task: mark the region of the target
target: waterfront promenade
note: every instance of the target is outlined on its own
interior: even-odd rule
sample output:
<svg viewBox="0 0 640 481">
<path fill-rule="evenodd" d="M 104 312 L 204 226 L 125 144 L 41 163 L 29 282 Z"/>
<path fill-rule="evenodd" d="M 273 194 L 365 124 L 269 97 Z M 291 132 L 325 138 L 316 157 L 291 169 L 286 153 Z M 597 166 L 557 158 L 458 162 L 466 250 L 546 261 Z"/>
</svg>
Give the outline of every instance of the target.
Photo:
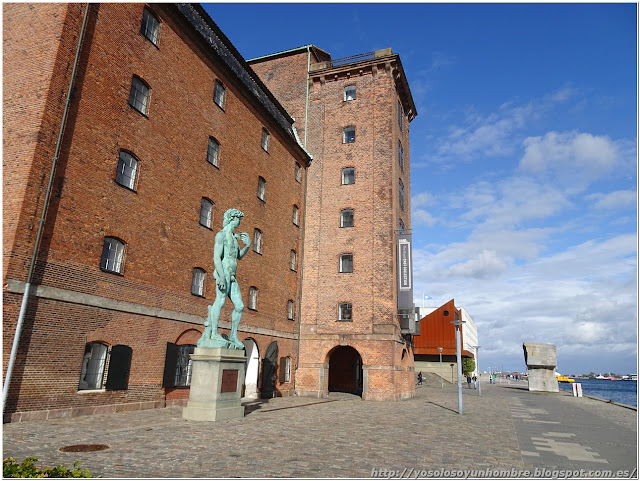
<svg viewBox="0 0 640 481">
<path fill-rule="evenodd" d="M 184 421 L 178 407 L 152 410 L 8 424 L 3 425 L 3 457 L 11 456 L 20 461 L 28 456 L 36 456 L 42 465 L 64 465 L 71 468 L 75 460 L 94 475 L 108 478 L 129 477 L 324 477 L 370 477 L 374 474 L 410 477 L 442 477 L 454 471 L 474 477 L 498 477 L 497 469 L 515 478 L 527 471 L 539 477 L 558 477 L 559 470 L 571 470 L 573 478 L 582 469 L 582 477 L 602 477 L 603 471 L 610 471 L 613 477 L 637 478 L 637 411 L 587 398 L 574 398 L 568 393 L 528 393 L 525 381 L 482 386 L 482 398 L 472 389 L 463 388 L 464 414 L 458 415 L 457 385 L 445 384 L 444 389 L 430 378 L 426 385 L 417 387 L 415 398 L 399 402 L 369 402 L 347 394 L 332 394 L 329 399 L 294 397 L 257 401 L 248 404 L 245 419 L 208 423 Z M 72 453 L 58 451 L 61 447 L 80 444 L 103 444 L 110 447 L 104 451 Z"/>
</svg>

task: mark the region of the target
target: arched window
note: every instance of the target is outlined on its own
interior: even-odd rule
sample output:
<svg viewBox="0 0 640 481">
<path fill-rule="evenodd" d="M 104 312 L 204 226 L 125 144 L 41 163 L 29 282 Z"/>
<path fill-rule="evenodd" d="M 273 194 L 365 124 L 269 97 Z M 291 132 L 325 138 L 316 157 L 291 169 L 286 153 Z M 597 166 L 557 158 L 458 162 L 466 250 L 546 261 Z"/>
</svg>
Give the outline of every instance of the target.
<svg viewBox="0 0 640 481">
<path fill-rule="evenodd" d="M 103 245 L 103 249 L 100 266 L 102 270 L 109 272 L 121 274 L 123 270 L 124 258 L 124 242 L 114 237 L 105 237 Z"/>
<path fill-rule="evenodd" d="M 145 7 L 143 13 L 143 14 L 140 32 L 149 40 L 155 45 L 158 46 L 160 24 L 159 20 L 149 9 Z"/>
<path fill-rule="evenodd" d="M 290 270 L 295 271 L 296 271 L 296 256 L 297 258 L 296 252 L 295 250 L 291 250 L 290 255 Z"/>
<path fill-rule="evenodd" d="M 213 207 L 214 205 L 212 201 L 206 198 L 202 198 L 201 201 L 200 218 L 199 223 L 204 226 L 210 229 L 212 224 Z"/>
<path fill-rule="evenodd" d="M 340 254 L 339 265 L 339 273 L 349 273 L 353 272 L 353 254 L 350 253 Z"/>
<path fill-rule="evenodd" d="M 247 307 L 251 310 L 257 310 L 258 300 L 258 290 L 256 287 L 252 286 L 249 289 L 248 303 Z"/>
<path fill-rule="evenodd" d="M 293 208 L 293 214 L 292 219 L 294 225 L 299 226 L 299 209 L 297 205 L 294 205 Z"/>
<path fill-rule="evenodd" d="M 254 237 L 253 248 L 254 252 L 259 253 L 257 254 L 262 254 L 262 231 L 259 229 L 255 228 L 254 231 Z"/>
<path fill-rule="evenodd" d="M 105 368 L 108 350 L 108 346 L 104 344 L 96 342 L 86 344 L 82 365 L 82 368 L 78 390 L 102 389 L 103 385 L 104 372 Z"/>
<path fill-rule="evenodd" d="M 117 183 L 132 190 L 135 190 L 135 185 L 138 167 L 138 160 L 131 153 L 121 149 L 119 156 L 117 170 L 115 179 Z"/>
<path fill-rule="evenodd" d="M 342 211 L 341 209 L 340 222 L 340 227 L 353 227 L 354 223 L 354 213 L 353 209 L 343 209 Z"/>
<path fill-rule="evenodd" d="M 266 181 L 264 178 L 260 176 L 258 181 L 257 196 L 261 201 L 265 201 L 266 195 Z"/>
<path fill-rule="evenodd" d="M 226 89 L 220 81 L 216 80 L 214 88 L 214 95 L 213 100 L 221 109 L 225 110 L 226 98 Z"/>
<path fill-rule="evenodd" d="M 132 81 L 129 100 L 129 105 L 144 115 L 148 115 L 149 100 L 150 94 L 150 87 L 140 78 L 136 76 L 133 76 Z"/>
<path fill-rule="evenodd" d="M 220 143 L 213 137 L 209 137 L 208 143 L 207 154 L 207 162 L 217 167 L 220 153 Z"/>
<path fill-rule="evenodd" d="M 191 292 L 194 295 L 204 297 L 205 293 L 204 289 L 206 272 L 203 269 L 195 267 L 193 270 Z"/>
<path fill-rule="evenodd" d="M 289 320 L 293 320 L 294 318 L 294 302 L 293 300 L 289 300 L 288 302 L 287 309 L 287 319 Z"/>
</svg>

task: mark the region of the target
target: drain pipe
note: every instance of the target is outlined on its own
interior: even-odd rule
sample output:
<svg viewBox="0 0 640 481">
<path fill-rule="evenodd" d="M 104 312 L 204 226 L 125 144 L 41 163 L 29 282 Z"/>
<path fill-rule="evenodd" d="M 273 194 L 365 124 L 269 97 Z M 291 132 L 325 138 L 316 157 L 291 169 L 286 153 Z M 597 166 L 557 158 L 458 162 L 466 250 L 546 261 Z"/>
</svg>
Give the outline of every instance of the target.
<svg viewBox="0 0 640 481">
<path fill-rule="evenodd" d="M 56 168 L 61 146 L 64 129 L 71 100 L 71 95 L 73 87 L 85 30 L 88 18 L 90 4 L 86 3 L 83 21 L 76 49 L 75 57 L 59 132 L 58 136 L 43 207 L 28 272 L 24 290 L 23 297 L 15 332 L 3 388 L 2 401 L 2 413 L 4 413 L 13 367 L 16 359 L 20 336 L 28 303 L 31 287 L 31 283 L 35 267 L 36 260 L 41 240 Z"/>
</svg>

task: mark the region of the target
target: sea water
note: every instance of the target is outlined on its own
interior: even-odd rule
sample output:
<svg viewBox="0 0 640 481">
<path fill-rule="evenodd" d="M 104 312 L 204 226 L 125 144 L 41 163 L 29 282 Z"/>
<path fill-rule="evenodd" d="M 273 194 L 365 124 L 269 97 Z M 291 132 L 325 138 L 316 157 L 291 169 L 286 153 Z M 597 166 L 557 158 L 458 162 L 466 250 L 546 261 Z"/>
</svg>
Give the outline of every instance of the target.
<svg viewBox="0 0 640 481">
<path fill-rule="evenodd" d="M 608 380 L 596 379 L 576 379 L 575 383 L 581 383 L 583 394 L 599 398 L 637 407 L 637 381 Z M 565 390 L 572 391 L 571 383 L 565 382 L 559 382 L 559 387 Z"/>
</svg>

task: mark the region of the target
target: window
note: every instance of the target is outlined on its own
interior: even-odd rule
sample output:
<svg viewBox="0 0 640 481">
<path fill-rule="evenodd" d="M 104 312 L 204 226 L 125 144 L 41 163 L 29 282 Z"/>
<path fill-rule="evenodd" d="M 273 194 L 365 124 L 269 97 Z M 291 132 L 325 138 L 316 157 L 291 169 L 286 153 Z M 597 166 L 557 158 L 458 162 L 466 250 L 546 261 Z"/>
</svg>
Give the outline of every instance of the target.
<svg viewBox="0 0 640 481">
<path fill-rule="evenodd" d="M 343 143 L 354 143 L 355 141 L 355 127 L 352 126 L 343 128 Z"/>
<path fill-rule="evenodd" d="M 262 254 L 262 231 L 256 228 L 254 231 L 253 249 L 255 253 Z"/>
<path fill-rule="evenodd" d="M 403 210 L 404 208 L 404 186 L 402 180 L 399 179 L 399 200 L 400 206 Z"/>
<path fill-rule="evenodd" d="M 296 271 L 296 252 L 295 250 L 291 250 L 290 255 L 290 270 L 295 271 Z"/>
<path fill-rule="evenodd" d="M 402 171 L 404 167 L 403 162 L 403 150 L 402 145 L 400 141 L 398 141 L 398 153 L 399 165 L 401 169 Z"/>
<path fill-rule="evenodd" d="M 339 264 L 339 272 L 342 273 L 349 273 L 353 272 L 353 255 L 351 254 L 342 254 L 340 255 Z"/>
<path fill-rule="evenodd" d="M 124 390 L 128 388 L 128 384 L 132 354 L 132 350 L 129 346 L 121 345 L 114 345 L 110 351 L 107 345 L 97 342 L 94 342 L 86 344 L 82 365 L 80 380 L 78 390 L 102 389 L 103 387 L 109 390 Z M 107 365 L 109 366 L 106 382 L 104 382 L 104 372 Z"/>
<path fill-rule="evenodd" d="M 123 263 L 124 243 L 116 238 L 106 237 L 104 241 L 100 268 L 105 271 L 114 273 L 121 274 L 123 270 Z"/>
<path fill-rule="evenodd" d="M 297 205 L 294 205 L 293 208 L 293 215 L 292 220 L 294 225 L 299 226 L 299 209 Z"/>
<path fill-rule="evenodd" d="M 196 346 L 188 344 L 183 345 L 179 345 L 168 342 L 166 351 L 164 375 L 163 378 L 163 387 L 186 387 L 190 386 L 192 370 L 192 361 L 190 357 Z"/>
<path fill-rule="evenodd" d="M 398 100 L 397 104 L 398 116 L 398 121 L 400 130 L 402 130 L 403 126 L 403 111 L 402 106 L 400 101 Z"/>
<path fill-rule="evenodd" d="M 400 218 L 399 223 L 399 233 L 402 234 L 405 232 L 405 227 L 404 223 Z"/>
<path fill-rule="evenodd" d="M 202 198 L 201 201 L 200 217 L 199 221 L 200 225 L 211 229 L 212 222 L 213 206 L 213 202 L 206 198 Z"/>
<path fill-rule="evenodd" d="M 262 201 L 265 201 L 266 193 L 266 181 L 263 177 L 259 177 L 257 193 L 257 197 Z"/>
<path fill-rule="evenodd" d="M 338 306 L 338 321 L 348 322 L 352 321 L 352 304 L 350 303 L 340 303 Z"/>
<path fill-rule="evenodd" d="M 218 167 L 218 162 L 220 150 L 220 145 L 218 141 L 213 137 L 209 137 L 208 143 L 207 154 L 207 161 L 214 166 Z"/>
<path fill-rule="evenodd" d="M 287 319 L 289 320 L 293 320 L 294 318 L 294 302 L 293 300 L 289 300 L 288 302 L 287 311 Z"/>
<path fill-rule="evenodd" d="M 285 357 L 280 359 L 280 383 L 289 383 L 291 380 L 291 357 Z"/>
<path fill-rule="evenodd" d="M 348 101 L 355 100 L 356 98 L 356 86 L 354 85 L 349 85 L 344 88 L 344 101 Z"/>
<path fill-rule="evenodd" d="M 193 271 L 191 291 L 191 294 L 198 296 L 204 297 L 205 295 L 204 291 L 205 275 L 205 271 L 200 268 L 194 268 Z"/>
<path fill-rule="evenodd" d="M 134 190 L 137 171 L 138 160 L 133 155 L 121 149 L 119 156 L 116 177 L 116 182 L 121 185 L 130 189 Z"/>
<path fill-rule="evenodd" d="M 220 81 L 216 80 L 214 88 L 214 95 L 213 100 L 221 109 L 225 110 L 226 96 L 226 89 Z"/>
<path fill-rule="evenodd" d="M 294 171 L 295 179 L 297 182 L 301 182 L 301 175 L 302 167 L 296 162 L 294 167 Z"/>
<path fill-rule="evenodd" d="M 269 148 L 270 135 L 268 131 L 264 128 L 262 128 L 261 146 L 264 151 L 268 152 Z"/>
<path fill-rule="evenodd" d="M 160 23 L 158 19 L 149 9 L 145 7 L 143 13 L 143 14 L 140 32 L 149 40 L 155 45 L 158 46 L 159 33 L 159 29 Z"/>
<path fill-rule="evenodd" d="M 138 77 L 134 76 L 132 79 L 129 101 L 129 105 L 141 113 L 146 116 L 148 113 L 149 95 L 150 89 L 148 85 Z"/>
<path fill-rule="evenodd" d="M 347 185 L 356 183 L 355 182 L 355 171 L 354 167 L 346 167 L 342 169 L 342 185 Z"/>
<path fill-rule="evenodd" d="M 258 290 L 256 287 L 252 286 L 249 288 L 248 305 L 248 309 L 253 310 L 257 310 L 258 300 Z"/>
<path fill-rule="evenodd" d="M 354 223 L 354 216 L 353 209 L 343 209 L 342 211 L 341 209 L 340 222 L 340 227 L 353 227 Z"/>
</svg>

